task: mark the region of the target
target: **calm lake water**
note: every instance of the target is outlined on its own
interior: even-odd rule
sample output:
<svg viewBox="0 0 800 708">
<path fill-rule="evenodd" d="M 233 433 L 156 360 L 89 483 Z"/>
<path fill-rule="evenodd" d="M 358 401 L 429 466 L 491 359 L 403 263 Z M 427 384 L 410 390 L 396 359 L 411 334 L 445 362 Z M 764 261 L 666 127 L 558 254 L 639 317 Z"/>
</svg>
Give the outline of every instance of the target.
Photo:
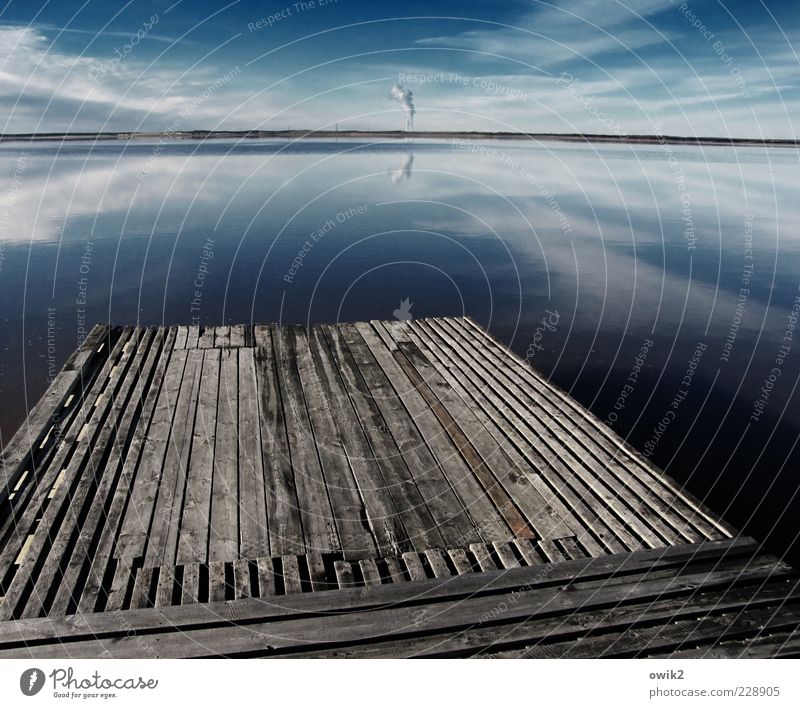
<svg viewBox="0 0 800 708">
<path fill-rule="evenodd" d="M 469 314 L 599 416 L 726 518 L 783 552 L 796 545 L 798 501 L 800 332 L 791 331 L 800 303 L 800 156 L 795 150 L 561 144 L 311 141 L 294 144 L 276 141 L 220 143 L 0 145 L 0 436 L 7 441 L 81 337 L 96 322 L 156 324 L 346 321 Z"/>
</svg>

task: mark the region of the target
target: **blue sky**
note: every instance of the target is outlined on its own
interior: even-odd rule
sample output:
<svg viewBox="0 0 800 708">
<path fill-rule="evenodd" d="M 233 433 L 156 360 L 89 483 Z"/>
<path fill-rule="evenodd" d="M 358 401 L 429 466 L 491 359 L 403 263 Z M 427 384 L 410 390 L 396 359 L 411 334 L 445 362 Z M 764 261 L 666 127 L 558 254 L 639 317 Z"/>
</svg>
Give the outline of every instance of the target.
<svg viewBox="0 0 800 708">
<path fill-rule="evenodd" d="M 0 13 L 0 119 L 3 132 L 215 128 L 403 128 L 403 110 L 388 98 L 388 90 L 396 80 L 414 92 L 417 128 L 547 132 L 648 133 L 782 137 L 798 137 L 800 4 L 796 0 L 734 2 L 659 0 L 577 0 L 482 2 L 357 2 L 350 0 L 208 2 L 204 0 L 63 1 L 9 0 Z"/>
</svg>

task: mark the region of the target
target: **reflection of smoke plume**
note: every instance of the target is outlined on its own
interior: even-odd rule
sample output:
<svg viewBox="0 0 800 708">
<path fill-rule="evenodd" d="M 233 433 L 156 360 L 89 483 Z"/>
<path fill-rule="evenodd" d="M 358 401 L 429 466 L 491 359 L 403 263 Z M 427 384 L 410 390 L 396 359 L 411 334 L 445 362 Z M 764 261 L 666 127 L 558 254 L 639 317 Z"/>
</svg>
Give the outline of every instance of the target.
<svg viewBox="0 0 800 708">
<path fill-rule="evenodd" d="M 404 156 L 400 166 L 390 171 L 390 177 L 393 183 L 397 184 L 404 179 L 410 179 L 412 172 L 413 154 L 407 153 Z"/>
<path fill-rule="evenodd" d="M 413 131 L 413 122 L 415 114 L 415 108 L 413 102 L 413 94 L 411 90 L 404 89 L 398 84 L 394 84 L 389 92 L 390 98 L 399 102 L 406 116 L 406 131 Z"/>
</svg>

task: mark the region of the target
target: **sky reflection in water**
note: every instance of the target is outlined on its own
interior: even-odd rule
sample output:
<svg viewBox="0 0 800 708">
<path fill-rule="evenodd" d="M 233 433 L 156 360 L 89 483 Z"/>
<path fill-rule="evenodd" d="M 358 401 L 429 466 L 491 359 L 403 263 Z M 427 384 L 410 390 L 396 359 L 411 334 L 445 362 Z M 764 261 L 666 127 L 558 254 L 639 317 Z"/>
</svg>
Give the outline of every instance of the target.
<svg viewBox="0 0 800 708">
<path fill-rule="evenodd" d="M 469 314 L 625 436 L 720 513 L 782 550 L 791 545 L 789 516 L 798 513 L 795 443 L 800 432 L 800 407 L 794 394 L 800 371 L 800 340 L 784 340 L 798 293 L 800 257 L 797 151 L 776 149 L 672 148 L 671 162 L 664 146 L 589 146 L 573 144 L 478 143 L 230 142 L 203 143 L 1 146 L 0 163 L 5 189 L 0 195 L 0 402 L 0 432 L 6 441 L 78 342 L 80 324 L 99 321 L 123 324 L 351 321 Z M 641 352 L 646 354 L 635 384 L 628 380 Z M 56 336 L 48 343 L 48 318 Z"/>
</svg>

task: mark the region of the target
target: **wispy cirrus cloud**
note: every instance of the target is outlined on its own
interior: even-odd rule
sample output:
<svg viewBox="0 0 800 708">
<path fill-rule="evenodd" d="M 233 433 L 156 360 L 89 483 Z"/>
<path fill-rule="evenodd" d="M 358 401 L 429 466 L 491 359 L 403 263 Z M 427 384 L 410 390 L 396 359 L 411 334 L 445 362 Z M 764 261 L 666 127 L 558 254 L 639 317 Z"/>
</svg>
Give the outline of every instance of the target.
<svg viewBox="0 0 800 708">
<path fill-rule="evenodd" d="M 122 58 L 114 54 L 72 54 L 55 48 L 43 31 L 30 27 L 0 27 L 0 100 L 7 110 L 0 128 L 1 132 L 124 130 L 165 130 L 181 111 L 191 107 L 191 119 L 182 121 L 182 129 L 213 125 L 226 117 L 232 106 L 245 102 L 252 92 L 234 81 L 220 81 L 233 67 L 218 63 L 187 67 L 171 61 L 149 62 L 134 55 Z M 214 100 L 197 101 L 213 85 Z M 258 113 L 245 110 L 239 119 L 250 117 L 255 120 Z"/>
</svg>

